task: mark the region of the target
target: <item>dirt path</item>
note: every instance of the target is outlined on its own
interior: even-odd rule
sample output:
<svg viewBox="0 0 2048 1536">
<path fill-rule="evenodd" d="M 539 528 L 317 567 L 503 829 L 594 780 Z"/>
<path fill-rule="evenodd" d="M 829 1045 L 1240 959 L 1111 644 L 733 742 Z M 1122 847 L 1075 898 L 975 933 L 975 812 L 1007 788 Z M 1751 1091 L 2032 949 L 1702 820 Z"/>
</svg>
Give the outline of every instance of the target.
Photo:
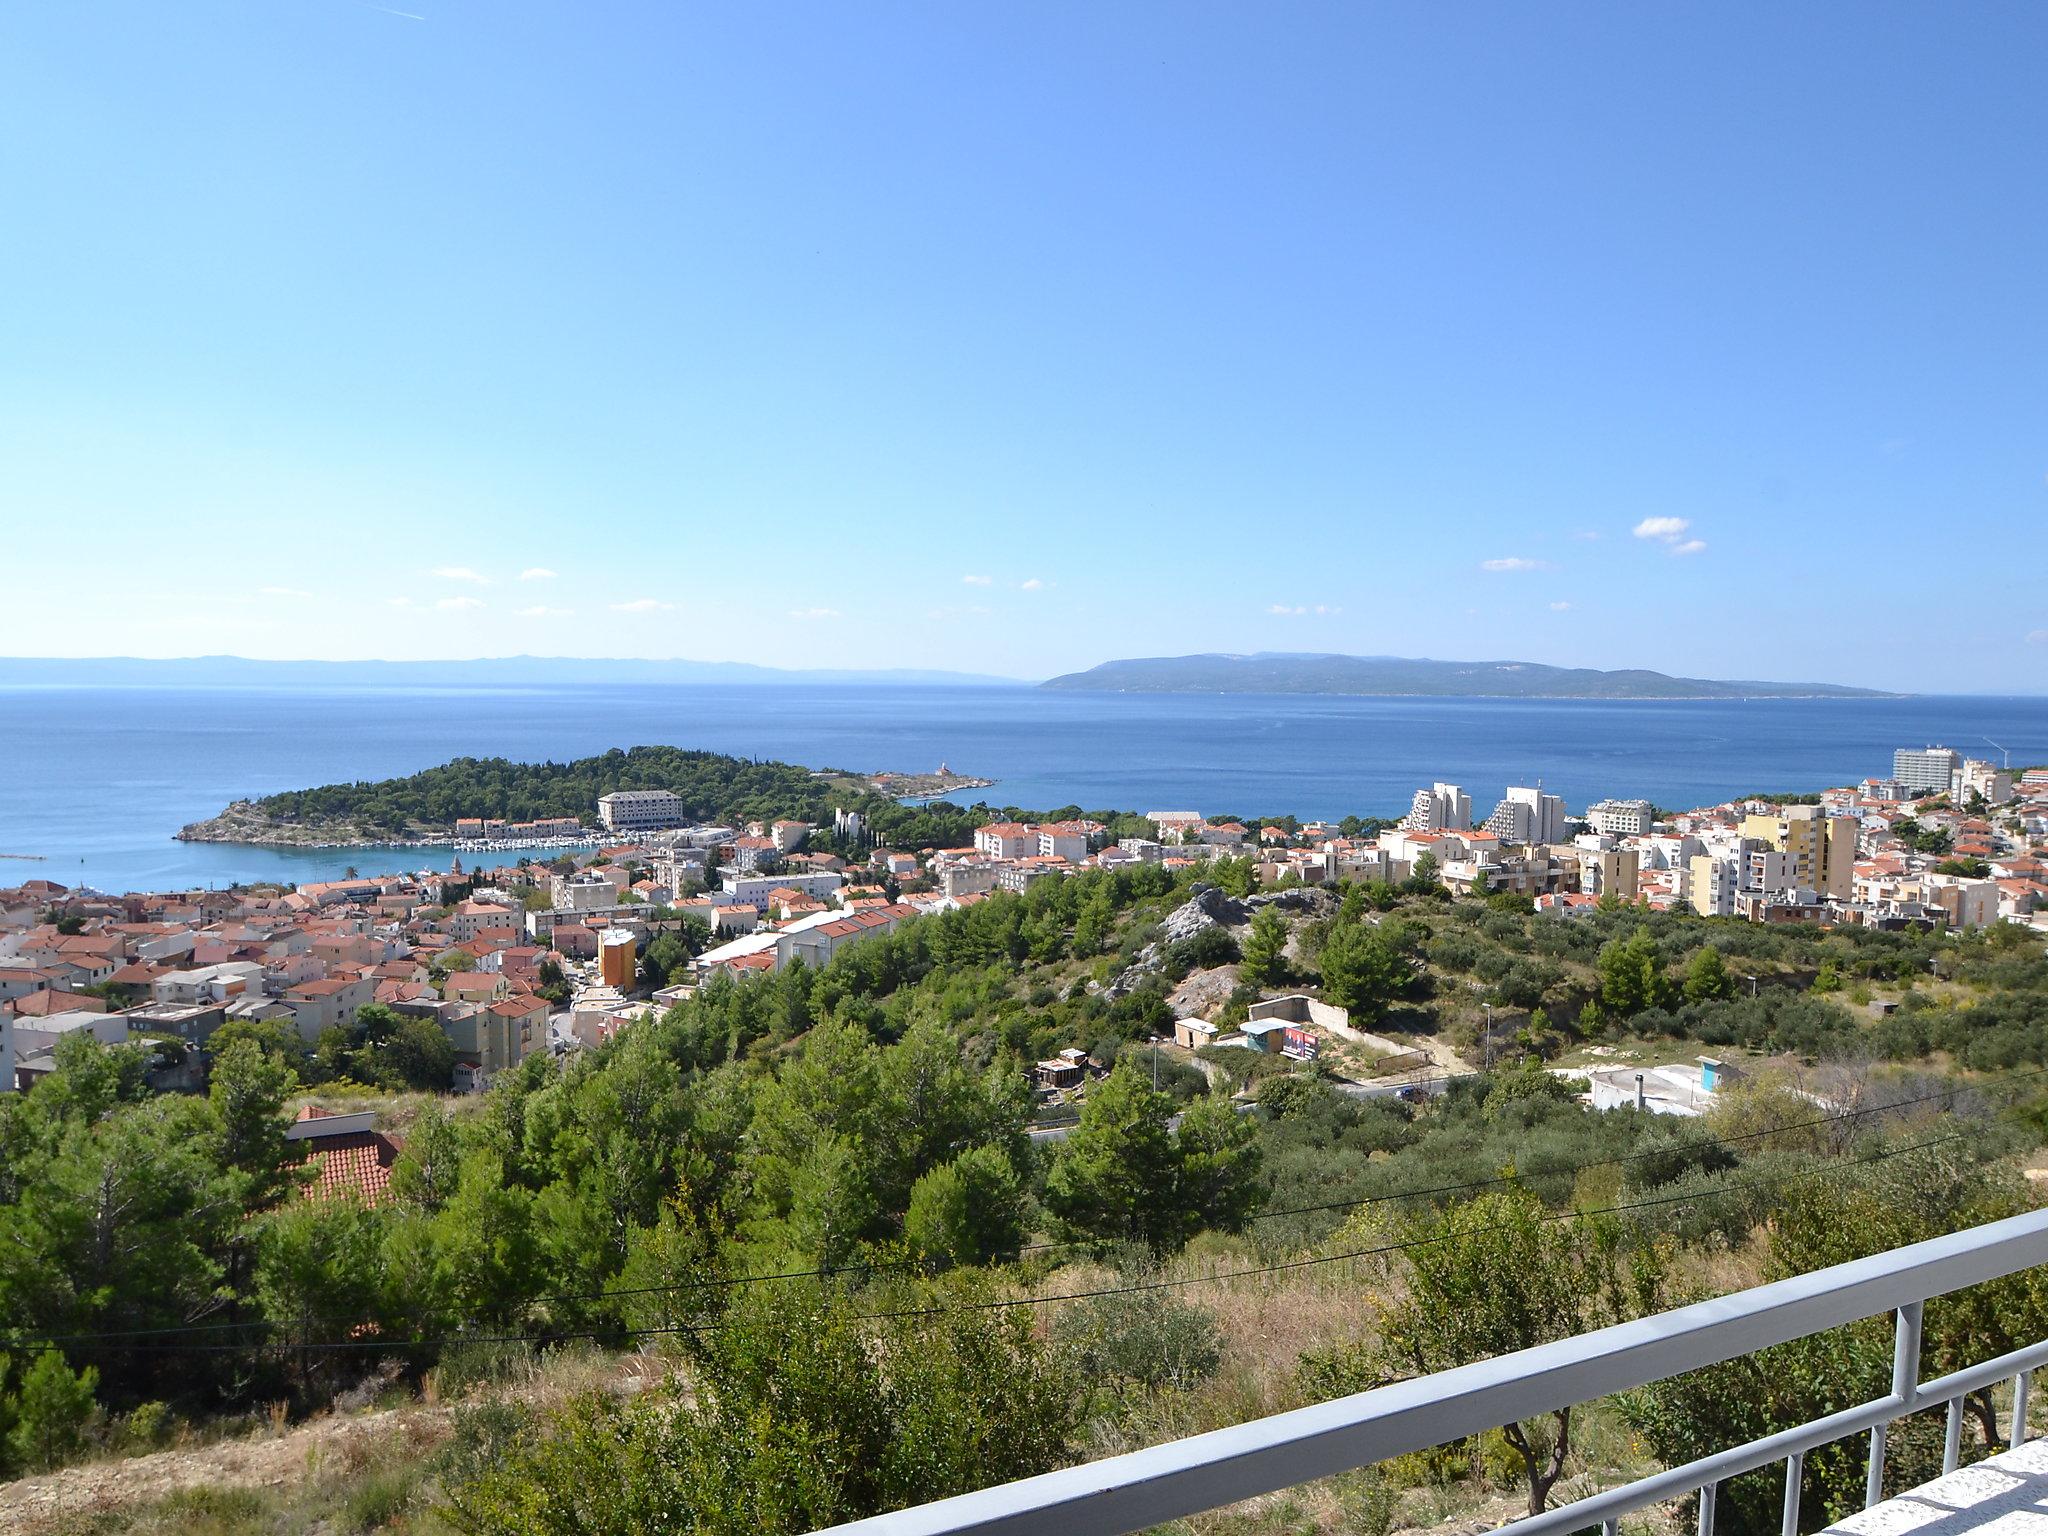
<svg viewBox="0 0 2048 1536">
<path fill-rule="evenodd" d="M 274 1488 L 311 1479 L 326 1467 L 349 1462 L 351 1451 L 395 1432 L 415 1437 L 438 1426 L 447 1414 L 446 1408 L 414 1406 L 353 1415 L 316 1418 L 277 1435 L 263 1434 L 193 1449 L 164 1451 L 124 1460 L 91 1463 L 0 1486 L 0 1536 L 34 1536 L 53 1529 L 59 1520 L 156 1500 L 181 1489 L 200 1487 Z"/>
</svg>

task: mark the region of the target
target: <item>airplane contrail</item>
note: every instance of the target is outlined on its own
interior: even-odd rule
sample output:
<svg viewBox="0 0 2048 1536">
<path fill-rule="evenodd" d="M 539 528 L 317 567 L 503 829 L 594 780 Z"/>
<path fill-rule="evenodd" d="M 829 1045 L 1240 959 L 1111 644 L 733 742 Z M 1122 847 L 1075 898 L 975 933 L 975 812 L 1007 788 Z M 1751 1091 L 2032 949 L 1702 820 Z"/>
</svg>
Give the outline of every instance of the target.
<svg viewBox="0 0 2048 1536">
<path fill-rule="evenodd" d="M 404 11 L 373 3 L 373 0 L 359 0 L 365 7 L 386 14 L 422 22 L 427 19 L 424 15 Z"/>
</svg>

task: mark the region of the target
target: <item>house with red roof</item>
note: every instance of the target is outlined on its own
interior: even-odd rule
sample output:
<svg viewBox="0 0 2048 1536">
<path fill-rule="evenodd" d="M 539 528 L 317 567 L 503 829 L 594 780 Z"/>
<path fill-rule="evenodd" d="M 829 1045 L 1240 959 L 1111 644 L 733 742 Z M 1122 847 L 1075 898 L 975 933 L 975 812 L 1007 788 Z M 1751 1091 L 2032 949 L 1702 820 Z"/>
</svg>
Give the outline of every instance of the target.
<svg viewBox="0 0 2048 1536">
<path fill-rule="evenodd" d="M 398 1144 L 375 1127 L 375 1111 L 337 1114 L 308 1105 L 301 1110 L 298 1119 L 285 1130 L 287 1142 L 296 1151 L 295 1165 L 311 1171 L 303 1187 L 305 1198 L 317 1200 L 344 1199 L 375 1206 L 387 1201 L 391 1170 L 400 1149 Z"/>
</svg>

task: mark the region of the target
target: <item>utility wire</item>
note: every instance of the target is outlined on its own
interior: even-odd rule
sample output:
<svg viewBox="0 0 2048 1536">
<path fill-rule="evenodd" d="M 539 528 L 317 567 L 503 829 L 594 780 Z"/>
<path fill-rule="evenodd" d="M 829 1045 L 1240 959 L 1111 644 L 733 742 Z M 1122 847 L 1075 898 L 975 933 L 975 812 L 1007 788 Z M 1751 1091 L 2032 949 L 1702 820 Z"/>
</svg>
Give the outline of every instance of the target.
<svg viewBox="0 0 2048 1536">
<path fill-rule="evenodd" d="M 484 1335 L 458 1333 L 424 1337 L 278 1342 L 265 1345 L 219 1344 L 143 1344 L 129 1347 L 143 1353 L 240 1353 L 255 1347 L 300 1354 L 382 1349 L 420 1349 L 456 1344 L 549 1344 L 594 1339 L 636 1338 L 678 1334 L 704 1335 L 722 1331 L 716 1324 L 674 1324 Z M 881 1321 L 995 1311 L 1233 1281 L 1434 1246 L 1455 1235 L 1449 1233 L 1226 1272 L 1158 1280 L 1078 1292 L 1004 1298 L 991 1301 L 854 1314 L 848 1321 Z M 1546 1212 L 1535 1219 L 1541 1222 L 1576 1221 L 1701 1201 L 1805 1178 L 1821 1177 L 1965 1138 L 1966 1132 L 1956 1132 L 1781 1176 L 1778 1180 L 1733 1181 L 1715 1190 L 1694 1191 L 1584 1211 Z M 61 1340 L 10 1340 L 10 1347 L 34 1353 L 59 1349 Z"/>
<path fill-rule="evenodd" d="M 1253 1221 L 1362 1208 L 1404 1200 L 1475 1191 L 1669 1156 L 1686 1156 L 1709 1148 L 1730 1146 L 1789 1133 L 1850 1122 L 1865 1116 L 1886 1114 L 1937 1100 L 2048 1075 L 2048 1066 L 2004 1074 L 2000 1081 L 1987 1084 L 1959 1084 L 1911 1097 L 1723 1137 L 1700 1138 L 1577 1163 L 1500 1174 L 1481 1179 L 1389 1192 L 1351 1199 L 1253 1213 Z M 525 1305 L 625 1298 L 690 1291 L 718 1290 L 763 1283 L 923 1269 L 923 1261 L 913 1259 L 707 1278 L 665 1285 L 542 1294 L 527 1299 Z M 288 1327 L 265 1318 L 234 1322 L 200 1323 L 46 1336 L 43 1343 L 82 1343 Z M 1019 1255 L 1091 1247 L 1088 1239 L 1025 1244 Z M 354 1319 L 327 1318 L 320 1321 L 345 1325 Z"/>
</svg>

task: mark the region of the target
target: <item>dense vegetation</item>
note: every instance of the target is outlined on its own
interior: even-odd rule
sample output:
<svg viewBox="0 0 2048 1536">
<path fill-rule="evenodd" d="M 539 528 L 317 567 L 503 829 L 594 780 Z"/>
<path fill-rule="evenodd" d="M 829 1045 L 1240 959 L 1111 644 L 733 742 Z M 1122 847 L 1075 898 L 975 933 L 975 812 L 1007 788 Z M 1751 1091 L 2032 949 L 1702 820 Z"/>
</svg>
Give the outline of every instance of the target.
<svg viewBox="0 0 2048 1536">
<path fill-rule="evenodd" d="M 207 1098 L 150 1094 L 135 1049 L 67 1043 L 60 1070 L 28 1097 L 0 1101 L 0 1451 L 12 1471 L 61 1462 L 89 1445 L 144 1447 L 176 1423 L 325 1404 L 381 1366 L 472 1397 L 436 1458 L 412 1457 L 390 1506 L 457 1531 L 629 1532 L 667 1513 L 683 1530 L 789 1532 L 1479 1356 L 1688 1299 L 1708 1273 L 1735 1283 L 1886 1246 L 2031 1203 L 2004 1155 L 2032 1139 L 2032 1121 L 1987 1118 L 2027 1077 L 1960 1097 L 1930 1075 L 1870 1072 L 1872 1057 L 1947 1059 L 1983 1072 L 2048 1063 L 2039 943 L 1769 929 L 1620 910 L 1540 919 L 1510 897 L 1452 901 L 1434 887 L 1299 892 L 1244 924 L 1161 945 L 1160 924 L 1191 884 L 1147 868 L 1042 883 L 847 949 L 824 969 L 716 982 L 666 1015 L 564 1063 L 535 1057 L 475 1104 L 412 1103 L 387 1204 L 302 1199 L 282 1133 L 303 1061 L 288 1038 L 249 1032 L 222 1049 Z M 1626 1441 L 1673 1460 L 1883 1388 L 1884 1341 L 1856 1333 L 1832 1345 L 1790 1346 L 1760 1387 L 1746 1362 L 1376 1470 L 1336 1492 L 1342 1525 L 1384 1530 L 1404 1501 L 1502 1491 L 1536 1508 L 1574 1468 Z M 1346 1097 L 1314 1071 L 1238 1050 L 1153 1062 L 1169 985 L 1219 963 L 1346 997 L 1384 1027 L 1470 1038 L 1492 1001 L 1497 1069 L 1424 1104 Z M 1540 1061 L 1589 1041 L 1641 1043 L 1647 1034 L 1832 1067 L 1851 1113 L 1829 1115 L 1759 1071 L 1702 1126 L 1634 1114 L 1588 1115 Z M 553 1404 L 490 1395 L 494 1363 L 596 1347 L 661 1348 L 675 1376 L 632 1394 L 598 1387 Z M 1033 1143 L 1023 1064 L 1072 1043 L 1114 1063 L 1064 1142 Z M 1931 1349 L 1957 1361 L 2048 1330 L 2040 1296 L 2014 1281 L 1995 1305 L 1929 1309 Z M 1862 1481 L 1853 1446 L 1813 1467 L 1815 1518 L 1847 1505 Z M 1291 1347 L 1228 1320 L 1264 1292 L 1307 1320 Z M 1730 1531 L 1776 1529 L 1769 1489 L 1725 1493 Z M 1901 1431 L 1894 1475 L 1925 1469 L 1923 1434 Z M 1986 1443 L 2001 1404 L 1973 1403 L 1973 1445 Z M 1867 989 L 1904 1004 L 1884 1019 L 1853 1006 Z M 1249 866 L 1226 860 L 1205 873 L 1249 891 Z M 375 1029 L 334 1048 L 376 1055 Z M 1253 1081 L 1252 1114 L 1225 1093 Z"/>
<path fill-rule="evenodd" d="M 449 826 L 461 817 L 492 817 L 514 820 L 572 816 L 593 822 L 599 796 L 617 790 L 668 789 L 680 796 L 689 815 L 704 820 L 742 820 L 757 816 L 800 815 L 829 822 L 832 808 L 862 797 L 879 800 L 847 777 L 818 778 L 804 767 L 663 746 L 642 746 L 567 762 L 517 763 L 501 758 L 461 758 L 402 778 L 326 786 L 271 795 L 255 802 L 262 812 L 287 823 L 343 823 L 395 834 L 414 824 Z"/>
</svg>

